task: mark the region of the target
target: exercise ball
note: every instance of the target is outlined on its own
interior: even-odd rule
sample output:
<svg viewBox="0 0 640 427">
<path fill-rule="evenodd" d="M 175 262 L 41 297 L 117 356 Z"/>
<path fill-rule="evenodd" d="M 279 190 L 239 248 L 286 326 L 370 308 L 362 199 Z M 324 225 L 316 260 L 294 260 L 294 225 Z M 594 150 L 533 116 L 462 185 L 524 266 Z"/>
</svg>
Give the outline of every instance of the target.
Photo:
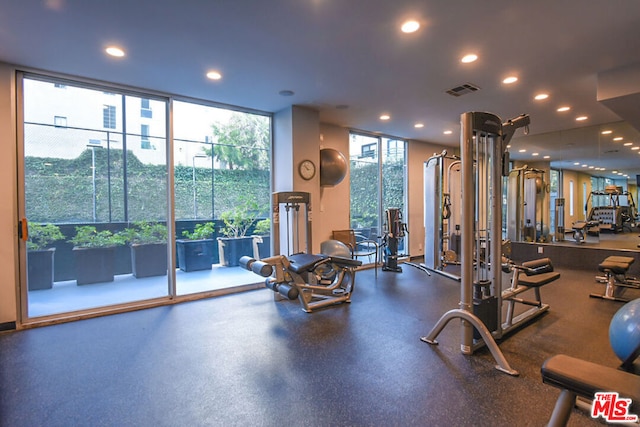
<svg viewBox="0 0 640 427">
<path fill-rule="evenodd" d="M 613 317 L 609 327 L 609 336 L 611 347 L 618 358 L 625 361 L 640 344 L 640 297 L 627 303 L 618 310 Z"/>
<path fill-rule="evenodd" d="M 343 154 L 337 150 L 329 148 L 320 149 L 320 186 L 333 186 L 338 184 L 343 180 L 346 175 L 347 169 L 347 161 Z"/>
<path fill-rule="evenodd" d="M 337 240 L 328 240 L 321 243 L 321 253 L 325 255 L 334 256 L 338 256 L 347 258 L 351 258 L 351 252 L 348 246 L 342 242 Z"/>
</svg>

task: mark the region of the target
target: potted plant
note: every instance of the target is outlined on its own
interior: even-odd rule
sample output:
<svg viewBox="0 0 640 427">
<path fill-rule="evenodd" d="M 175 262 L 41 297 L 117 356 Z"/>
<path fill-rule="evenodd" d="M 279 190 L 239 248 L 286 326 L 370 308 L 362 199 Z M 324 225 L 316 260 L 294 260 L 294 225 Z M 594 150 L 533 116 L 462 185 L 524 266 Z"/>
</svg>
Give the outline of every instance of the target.
<svg viewBox="0 0 640 427">
<path fill-rule="evenodd" d="M 214 241 L 212 237 L 215 232 L 215 226 L 213 222 L 201 223 L 196 225 L 193 232 L 187 231 L 183 232 L 184 239 L 176 239 L 178 262 L 180 270 L 187 272 L 201 270 L 208 270 L 212 269 L 214 254 Z"/>
<path fill-rule="evenodd" d="M 28 223 L 28 229 L 27 252 L 27 273 L 28 291 L 34 290 L 51 289 L 53 285 L 54 277 L 54 260 L 55 248 L 48 247 L 54 242 L 65 239 L 58 226 L 52 224 L 48 224 Z"/>
<path fill-rule="evenodd" d="M 231 210 L 222 213 L 220 218 L 224 224 L 220 231 L 223 237 L 217 237 L 220 257 L 220 264 L 224 266 L 239 266 L 239 259 L 243 256 L 253 256 L 253 236 L 245 236 L 257 219 L 259 210 L 256 202 L 246 200 L 242 203 L 237 205 Z"/>
<path fill-rule="evenodd" d="M 253 232 L 254 258 L 259 259 L 265 258 L 270 256 L 271 252 L 270 241 L 271 223 L 270 218 L 266 218 L 261 220 L 257 222 Z"/>
<path fill-rule="evenodd" d="M 82 285 L 94 283 L 109 282 L 114 281 L 115 247 L 120 245 L 124 245 L 125 241 L 121 235 L 115 234 L 108 230 L 98 232 L 95 226 L 75 226 L 76 234 L 69 242 L 75 244 L 73 249 L 76 267 L 76 280 L 78 285 Z"/>
<path fill-rule="evenodd" d="M 131 258 L 132 272 L 133 276 L 137 278 L 157 276 L 162 276 L 167 274 L 167 226 L 161 223 L 150 223 L 146 221 L 138 221 L 133 223 L 133 226 L 127 228 L 119 233 L 129 245 L 131 249 Z"/>
</svg>

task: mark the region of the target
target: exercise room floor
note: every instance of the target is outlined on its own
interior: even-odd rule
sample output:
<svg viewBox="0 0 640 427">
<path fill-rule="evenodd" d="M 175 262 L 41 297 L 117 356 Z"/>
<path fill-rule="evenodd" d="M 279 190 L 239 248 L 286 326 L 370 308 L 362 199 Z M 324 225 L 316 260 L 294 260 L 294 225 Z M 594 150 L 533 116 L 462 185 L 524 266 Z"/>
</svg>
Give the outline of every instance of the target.
<svg viewBox="0 0 640 427">
<path fill-rule="evenodd" d="M 608 324 L 621 303 L 589 298 L 590 292 L 602 292 L 604 286 L 595 282 L 596 267 L 582 271 L 561 270 L 562 278 L 542 288 L 542 300 L 552 306 L 547 314 L 499 342 L 507 362 L 521 374 L 514 378 L 494 369 L 495 361 L 486 348 L 469 357 L 460 353 L 460 321 L 452 321 L 438 337 L 438 347 L 420 341 L 447 310 L 458 307 L 459 283 L 436 274 L 431 276 L 406 264 L 402 273 L 380 272 L 376 281 L 373 270 L 358 271 L 353 302 L 308 314 L 301 311 L 298 301 L 275 301 L 271 290 L 262 289 L 251 292 L 10 333 L 0 334 L 0 426 L 13 426 L 447 426 L 544 426 L 560 391 L 541 382 L 540 367 L 546 358 L 559 352 L 614 367 L 620 363 L 608 345 Z M 572 426 L 603 425 L 575 409 L 568 424 Z M 627 290 L 626 297 L 640 298 L 639 290 Z"/>
</svg>

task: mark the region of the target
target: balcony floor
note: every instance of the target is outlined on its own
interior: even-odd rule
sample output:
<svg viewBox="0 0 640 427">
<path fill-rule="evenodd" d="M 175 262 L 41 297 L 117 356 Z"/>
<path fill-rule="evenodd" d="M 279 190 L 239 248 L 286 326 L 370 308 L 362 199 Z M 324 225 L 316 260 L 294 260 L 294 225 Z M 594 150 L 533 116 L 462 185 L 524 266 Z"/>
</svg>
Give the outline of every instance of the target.
<svg viewBox="0 0 640 427">
<path fill-rule="evenodd" d="M 78 286 L 75 280 L 55 282 L 52 289 L 28 291 L 28 307 L 29 317 L 37 317 L 112 305 L 168 296 L 168 276 L 160 276 L 141 278 L 136 278 L 131 274 L 116 275 L 113 282 L 98 283 Z M 216 264 L 209 270 L 185 272 L 181 270 L 176 270 L 176 286 L 178 295 L 185 295 L 208 291 L 224 289 L 261 282 L 261 277 L 240 267 L 227 267 Z"/>
</svg>

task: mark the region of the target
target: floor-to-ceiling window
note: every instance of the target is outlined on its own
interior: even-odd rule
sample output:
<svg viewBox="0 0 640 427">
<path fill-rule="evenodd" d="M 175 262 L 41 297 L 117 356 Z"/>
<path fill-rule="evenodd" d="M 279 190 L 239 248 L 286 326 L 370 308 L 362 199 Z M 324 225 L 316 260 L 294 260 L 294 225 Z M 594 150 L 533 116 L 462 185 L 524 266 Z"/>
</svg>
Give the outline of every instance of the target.
<svg viewBox="0 0 640 427">
<path fill-rule="evenodd" d="M 23 319 L 135 304 L 139 302 L 207 291 L 229 292 L 255 286 L 260 280 L 256 275 L 237 266 L 241 255 L 264 257 L 270 253 L 269 233 L 271 119 L 268 115 L 213 107 L 151 94 L 27 73 L 19 75 L 19 109 L 21 149 L 19 211 L 29 232 L 22 250 L 25 275 L 21 298 Z M 168 138 L 169 116 L 173 126 L 173 140 Z M 194 267 L 187 255 L 192 255 L 200 265 Z"/>
<path fill-rule="evenodd" d="M 398 208 L 405 219 L 406 162 L 405 158 L 406 144 L 404 140 L 352 132 L 350 136 L 350 226 L 360 234 L 371 239 L 377 239 L 383 231 L 385 210 L 392 208 Z M 408 246 L 405 237 L 400 243 L 399 250 L 402 254 Z"/>
<path fill-rule="evenodd" d="M 178 269 L 176 280 L 178 295 L 256 283 L 256 275 L 239 267 L 239 258 L 245 255 L 257 258 L 268 256 L 270 251 L 269 233 L 270 229 L 270 117 L 263 115 L 231 110 L 176 100 L 173 104 L 174 134 L 175 218 Z"/>
</svg>

